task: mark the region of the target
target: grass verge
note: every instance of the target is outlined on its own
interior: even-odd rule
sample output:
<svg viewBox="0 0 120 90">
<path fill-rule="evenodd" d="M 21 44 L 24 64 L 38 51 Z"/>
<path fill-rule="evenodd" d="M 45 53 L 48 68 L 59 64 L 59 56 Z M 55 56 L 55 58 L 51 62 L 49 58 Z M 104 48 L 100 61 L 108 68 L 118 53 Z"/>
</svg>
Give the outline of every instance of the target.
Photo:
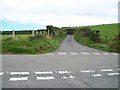
<svg viewBox="0 0 120 90">
<path fill-rule="evenodd" d="M 38 35 L 33 37 L 29 35 L 16 35 L 15 38 L 8 38 L 7 39 L 8 35 L 2 35 L 3 39 L 2 37 L 2 53 L 5 54 L 40 54 L 50 52 L 56 50 L 60 45 L 64 39 L 65 37 L 65 35 L 61 36 L 63 37 L 58 36 L 58 37 L 56 36 L 48 37 L 40 35 Z"/>
</svg>

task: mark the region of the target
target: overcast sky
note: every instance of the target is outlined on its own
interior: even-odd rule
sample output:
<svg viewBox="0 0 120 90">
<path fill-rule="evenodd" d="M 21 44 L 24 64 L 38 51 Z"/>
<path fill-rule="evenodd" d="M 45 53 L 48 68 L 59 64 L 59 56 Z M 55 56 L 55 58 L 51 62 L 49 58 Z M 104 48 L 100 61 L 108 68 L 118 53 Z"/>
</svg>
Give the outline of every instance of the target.
<svg viewBox="0 0 120 90">
<path fill-rule="evenodd" d="M 0 23 L 2 24 L 2 28 L 0 28 L 1 29 L 7 30 L 8 29 L 34 29 L 45 28 L 46 25 L 51 25 L 60 27 L 67 26 L 74 26 L 89 25 L 93 25 L 111 23 L 117 23 L 118 21 L 118 1 L 120 0 L 0 0 Z"/>
</svg>

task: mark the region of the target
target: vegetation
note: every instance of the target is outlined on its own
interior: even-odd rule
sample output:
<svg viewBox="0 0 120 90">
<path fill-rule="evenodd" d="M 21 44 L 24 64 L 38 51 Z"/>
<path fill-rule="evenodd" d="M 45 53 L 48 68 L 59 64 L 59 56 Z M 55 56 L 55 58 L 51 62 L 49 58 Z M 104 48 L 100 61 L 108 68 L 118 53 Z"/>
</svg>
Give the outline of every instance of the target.
<svg viewBox="0 0 120 90">
<path fill-rule="evenodd" d="M 52 35 L 48 37 L 47 35 L 43 35 L 39 34 L 34 36 L 29 35 L 31 34 L 25 35 L 15 35 L 15 38 L 9 37 L 9 35 L 2 35 L 3 39 L 2 37 L 2 53 L 5 54 L 38 54 L 45 53 L 56 50 L 60 45 L 62 41 L 63 41 L 66 36 L 65 32 L 64 31 L 60 29 L 56 29 L 55 31 L 57 34 Z"/>
<path fill-rule="evenodd" d="M 120 43 L 120 34 L 118 34 L 118 24 L 105 24 L 107 25 L 102 25 L 92 26 L 82 27 L 77 30 L 76 31 L 74 35 L 75 40 L 79 42 L 81 44 L 94 48 L 106 51 L 115 52 L 116 52 L 120 53 L 120 49 L 119 51 L 120 47 L 119 45 Z"/>
</svg>

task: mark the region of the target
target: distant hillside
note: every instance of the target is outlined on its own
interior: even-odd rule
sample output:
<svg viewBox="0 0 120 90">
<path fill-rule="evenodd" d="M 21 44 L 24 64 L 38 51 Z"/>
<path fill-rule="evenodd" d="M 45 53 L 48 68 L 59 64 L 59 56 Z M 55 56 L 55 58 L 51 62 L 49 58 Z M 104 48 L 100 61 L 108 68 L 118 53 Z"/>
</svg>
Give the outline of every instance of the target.
<svg viewBox="0 0 120 90">
<path fill-rule="evenodd" d="M 118 34 L 118 24 L 103 24 L 103 25 L 89 26 L 87 26 L 94 30 L 100 30 L 100 34 L 102 38 L 103 37 L 107 36 L 108 38 L 112 38 L 116 35 Z"/>
</svg>

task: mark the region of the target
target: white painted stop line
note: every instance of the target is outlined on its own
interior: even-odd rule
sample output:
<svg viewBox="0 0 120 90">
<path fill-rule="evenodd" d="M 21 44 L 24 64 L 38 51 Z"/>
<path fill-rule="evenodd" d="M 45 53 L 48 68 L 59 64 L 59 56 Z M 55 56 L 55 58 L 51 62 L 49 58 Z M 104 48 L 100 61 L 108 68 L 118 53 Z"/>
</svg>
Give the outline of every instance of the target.
<svg viewBox="0 0 120 90">
<path fill-rule="evenodd" d="M 66 55 L 68 53 L 64 52 L 58 52 L 59 55 Z"/>
<path fill-rule="evenodd" d="M 111 76 L 115 75 L 119 75 L 120 73 L 110 73 L 107 75 Z"/>
<path fill-rule="evenodd" d="M 52 71 L 40 72 L 36 72 L 35 70 L 35 74 L 53 74 L 53 72 Z"/>
<path fill-rule="evenodd" d="M 93 52 L 94 55 L 102 55 L 98 52 Z"/>
<path fill-rule="evenodd" d="M 51 80 L 55 79 L 54 76 L 49 76 L 45 77 L 37 77 L 37 80 Z"/>
<path fill-rule="evenodd" d="M 91 53 L 85 52 L 80 52 L 84 55 L 89 55 Z"/>
<path fill-rule="evenodd" d="M 100 70 L 100 71 L 104 72 L 113 71 L 113 69 L 104 69 Z"/>
<path fill-rule="evenodd" d="M 71 73 L 71 71 L 58 71 L 59 74 Z"/>
<path fill-rule="evenodd" d="M 97 77 L 103 76 L 100 74 L 95 74 L 92 76 Z"/>
<path fill-rule="evenodd" d="M 4 73 L 2 72 L 0 72 L 1 77 Z"/>
<path fill-rule="evenodd" d="M 80 72 L 87 73 L 94 72 L 94 70 L 85 70 L 83 71 Z"/>
<path fill-rule="evenodd" d="M 118 55 L 118 53 L 110 53 L 113 55 Z"/>
<path fill-rule="evenodd" d="M 11 72 L 10 75 L 25 75 L 29 74 L 29 72 Z"/>
<path fill-rule="evenodd" d="M 21 77 L 17 78 L 10 78 L 9 81 L 24 81 L 28 80 L 28 77 Z"/>
<path fill-rule="evenodd" d="M 111 55 L 108 53 L 101 53 L 105 55 Z"/>
<path fill-rule="evenodd" d="M 68 52 L 72 55 L 77 55 L 79 53 L 75 52 Z"/>
</svg>

